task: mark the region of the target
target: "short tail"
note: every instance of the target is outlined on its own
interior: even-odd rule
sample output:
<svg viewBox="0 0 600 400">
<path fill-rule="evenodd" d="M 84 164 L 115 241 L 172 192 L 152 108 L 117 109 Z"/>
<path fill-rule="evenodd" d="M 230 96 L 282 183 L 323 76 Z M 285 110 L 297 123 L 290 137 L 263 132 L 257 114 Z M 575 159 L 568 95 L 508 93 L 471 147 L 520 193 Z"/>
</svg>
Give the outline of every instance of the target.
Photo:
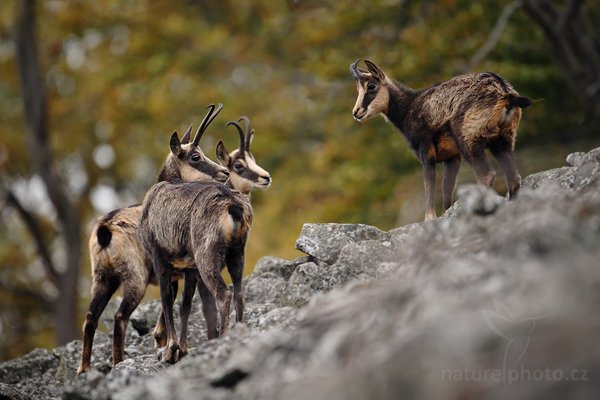
<svg viewBox="0 0 600 400">
<path fill-rule="evenodd" d="M 100 225 L 96 231 L 97 241 L 100 247 L 104 248 L 108 246 L 110 244 L 112 237 L 112 233 L 108 226 L 104 225 Z"/>
<path fill-rule="evenodd" d="M 521 108 L 526 108 L 536 101 L 526 97 L 522 96 L 512 96 L 508 98 L 508 108 L 518 107 Z"/>
<path fill-rule="evenodd" d="M 236 223 L 241 223 L 243 219 L 243 208 L 239 205 L 235 204 L 231 204 L 228 209 L 228 211 L 231 216 Z"/>
</svg>

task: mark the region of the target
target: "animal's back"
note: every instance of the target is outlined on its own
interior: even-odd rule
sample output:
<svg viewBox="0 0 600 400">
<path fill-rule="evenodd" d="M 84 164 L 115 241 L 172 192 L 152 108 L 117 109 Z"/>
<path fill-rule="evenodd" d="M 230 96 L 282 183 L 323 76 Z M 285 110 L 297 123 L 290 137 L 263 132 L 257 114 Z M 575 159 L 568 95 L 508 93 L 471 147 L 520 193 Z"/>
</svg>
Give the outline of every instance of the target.
<svg viewBox="0 0 600 400">
<path fill-rule="evenodd" d="M 225 244 L 230 245 L 235 242 L 244 243 L 249 232 L 253 217 L 253 210 L 247 197 L 242 195 L 238 192 L 222 185 L 215 185 L 205 196 L 196 198 L 192 217 L 193 223 L 191 235 L 196 246 L 213 246 L 218 240 L 223 240 Z M 206 247 L 203 251 L 210 251 Z"/>
<path fill-rule="evenodd" d="M 189 235 L 189 224 L 185 216 L 189 214 L 189 208 L 193 201 L 194 194 L 190 192 L 183 182 L 172 183 L 164 181 L 153 185 L 146 194 L 143 204 L 143 209 L 138 232 L 138 237 L 143 246 L 149 249 L 158 246 L 169 255 L 179 252 L 182 247 L 186 249 Z"/>
<path fill-rule="evenodd" d="M 421 106 L 421 112 L 434 130 L 438 129 L 453 119 L 460 118 L 471 109 L 484 110 L 488 108 L 492 109 L 498 102 L 518 95 L 514 88 L 503 78 L 495 73 L 484 72 L 482 73 L 471 73 L 460 75 L 435 85 L 421 92 L 415 102 Z"/>
<path fill-rule="evenodd" d="M 97 220 L 89 240 L 89 247 L 93 274 L 116 276 L 123 276 L 142 273 L 134 270 L 135 266 L 143 266 L 144 262 L 143 252 L 137 237 L 137 231 L 142 210 L 142 205 L 136 205 L 116 210 Z"/>
<path fill-rule="evenodd" d="M 172 183 L 162 182 L 153 186 L 146 195 L 139 232 L 146 247 L 156 246 L 168 256 L 180 260 L 182 265 L 191 262 L 196 243 L 200 239 L 204 242 L 209 238 L 219 233 L 220 229 L 225 226 L 224 215 L 229 215 L 230 207 L 234 215 L 233 224 L 239 223 L 239 227 L 249 229 L 252 219 L 252 209 L 246 197 L 222 184 L 214 182 L 178 182 Z M 238 207 L 242 212 L 235 211 Z"/>
</svg>

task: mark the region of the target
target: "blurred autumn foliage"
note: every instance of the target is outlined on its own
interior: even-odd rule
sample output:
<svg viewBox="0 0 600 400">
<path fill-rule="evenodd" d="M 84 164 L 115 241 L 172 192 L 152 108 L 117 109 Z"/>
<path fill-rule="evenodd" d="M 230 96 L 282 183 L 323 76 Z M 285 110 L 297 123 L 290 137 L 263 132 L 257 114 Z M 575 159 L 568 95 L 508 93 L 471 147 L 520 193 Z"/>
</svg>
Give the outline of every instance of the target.
<svg viewBox="0 0 600 400">
<path fill-rule="evenodd" d="M 255 221 L 248 246 L 247 271 L 264 255 L 295 257 L 294 241 L 304 222 L 368 223 L 386 230 L 403 223 L 418 221 L 423 216 L 421 169 L 400 135 L 380 118 L 360 125 L 350 115 L 357 94 L 347 66 L 357 58 L 372 58 L 392 77 L 418 89 L 467 70 L 493 70 L 508 79 L 523 95 L 544 100 L 526 110 L 519 132 L 518 148 L 527 151 L 528 157 L 554 165 L 562 159 L 561 147 L 576 139 L 598 143 L 595 116 L 570 85 L 542 28 L 520 7 L 510 16 L 497 41 L 481 63 L 472 66 L 472 57 L 484 44 L 509 1 L 426 0 L 422 1 L 385 0 L 257 1 L 46 0 L 35 3 L 37 46 L 48 111 L 49 145 L 69 198 L 81 220 L 82 250 L 77 311 L 81 321 L 89 300 L 89 262 L 86 245 L 93 219 L 113 209 L 139 202 L 155 178 L 168 149 L 168 138 L 175 129 L 181 133 L 191 122 L 197 127 L 208 103 L 222 102 L 225 107 L 200 144 L 213 160 L 216 142 L 222 138 L 230 150 L 237 146 L 236 133 L 224 123 L 247 114 L 256 130 L 253 152 L 260 165 L 271 172 L 274 181 L 270 191 L 254 193 Z M 54 326 L 48 304 L 57 298 L 60 287 L 53 285 L 42 266 L 38 250 L 17 211 L 3 202 L 0 230 L 0 360 L 16 356 L 34 347 L 54 345 Z M 15 29 L 21 1 L 5 0 L 0 3 L 0 160 L 1 184 L 15 194 L 25 209 L 36 219 L 58 272 L 66 258 L 56 213 L 31 162 L 39 155 L 27 151 L 22 89 L 16 62 Z M 597 21 L 600 13 L 597 1 L 588 1 L 583 9 L 586 21 Z M 463 163 L 462 180 L 474 181 L 470 167 Z M 537 160 L 524 166 L 524 174 L 546 164 Z M 597 25 L 589 29 L 597 37 Z"/>
</svg>

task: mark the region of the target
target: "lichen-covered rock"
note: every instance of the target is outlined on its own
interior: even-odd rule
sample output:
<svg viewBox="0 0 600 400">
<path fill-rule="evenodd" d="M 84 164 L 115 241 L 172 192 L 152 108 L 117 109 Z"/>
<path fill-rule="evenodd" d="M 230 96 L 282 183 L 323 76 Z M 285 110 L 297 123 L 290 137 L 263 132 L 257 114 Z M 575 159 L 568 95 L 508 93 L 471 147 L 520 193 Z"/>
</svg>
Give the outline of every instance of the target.
<svg viewBox="0 0 600 400">
<path fill-rule="evenodd" d="M 561 187 L 569 189 L 574 187 L 575 177 L 575 169 L 571 167 L 563 167 L 528 175 L 522 182 L 522 187 L 529 187 L 536 190 L 543 182 L 551 182 L 559 184 Z"/>
<path fill-rule="evenodd" d="M 595 162 L 600 163 L 600 147 L 591 150 L 587 153 L 583 152 L 577 152 L 569 154 L 566 159 L 567 164 L 573 167 L 579 167 L 586 163 L 591 162 Z"/>
<path fill-rule="evenodd" d="M 403 250 L 400 245 L 401 241 L 395 240 L 391 237 L 387 240 L 370 240 L 347 244 L 341 251 L 335 264 L 331 267 L 332 275 L 332 283 L 328 287 L 337 286 L 355 280 L 365 280 L 381 278 L 389 274 L 391 270 L 398 268 L 402 259 Z"/>
<path fill-rule="evenodd" d="M 299 237 L 296 242 L 296 248 L 318 260 L 325 262 L 329 264 L 333 264 L 344 245 L 351 242 L 357 242 L 365 240 L 372 240 L 386 238 L 386 233 L 374 227 L 360 224 L 305 224 L 302 229 Z"/>
<path fill-rule="evenodd" d="M 274 257 L 264 257 L 258 260 L 254 270 L 253 274 L 244 281 L 245 293 L 245 301 L 251 303 L 270 303 L 279 302 L 286 287 L 286 283 L 294 273 L 297 267 L 309 261 L 309 257 L 307 256 L 292 260 L 285 260 Z"/>
<path fill-rule="evenodd" d="M 259 275 L 253 276 L 244 283 L 245 301 L 248 303 L 272 303 L 277 301 L 285 287 L 286 283 L 282 277 L 273 273 L 264 273 Z"/>
<path fill-rule="evenodd" d="M 292 260 L 286 260 L 275 257 L 267 256 L 259 259 L 254 269 L 253 275 L 261 275 L 267 273 L 272 273 L 286 280 L 288 280 L 298 265 L 311 261 L 308 256 L 299 258 Z"/>
<path fill-rule="evenodd" d="M 523 180 L 523 186 L 536 189 L 543 183 L 549 182 L 558 183 L 561 187 L 574 189 L 578 190 L 596 182 L 600 177 L 600 148 L 596 148 L 586 153 L 578 152 L 569 154 L 566 159 L 568 166 L 545 171 L 530 175 Z"/>
<path fill-rule="evenodd" d="M 8 361 L 4 363 L 0 364 L 0 382 L 4 383 L 13 384 L 17 383 L 25 379 L 35 378 L 44 374 L 49 369 L 57 368 L 59 364 L 59 359 L 53 352 L 45 349 L 35 349 L 28 354 L 18 359 Z"/>
<path fill-rule="evenodd" d="M 297 267 L 281 292 L 278 299 L 279 304 L 295 307 L 301 307 L 310 301 L 311 297 L 316 293 L 329 289 L 328 278 L 332 275 L 323 270 L 324 268 L 312 262 L 307 262 Z"/>
<path fill-rule="evenodd" d="M 110 336 L 97 331 L 90 373 L 75 377 L 82 342 L 75 341 L 52 351 L 37 350 L 19 359 L 0 364 L 0 397 L 20 399 L 185 399 L 201 397 L 207 399 L 363 399 L 502 398 L 595 399 L 600 391 L 600 359 L 597 355 L 600 321 L 598 311 L 600 278 L 600 149 L 568 156 L 569 166 L 539 173 L 525 178 L 517 198 L 509 201 L 486 188 L 470 185 L 458 189 L 459 200 L 440 218 L 383 232 L 364 225 L 306 224 L 297 244 L 308 256 L 289 261 L 267 256 L 258 262 L 253 274 L 245 279 L 246 309 L 244 323 L 234 323 L 226 336 L 208 342 L 199 302 L 196 297 L 190 321 L 190 353 L 174 366 L 160 363 L 149 330 L 160 306 L 156 299 L 137 309 L 136 329 L 128 328 L 127 359 L 112 369 L 110 365 Z"/>
<path fill-rule="evenodd" d="M 0 399 L 13 400 L 31 400 L 31 398 L 17 390 L 16 388 L 11 385 L 3 383 L 0 383 Z"/>
<path fill-rule="evenodd" d="M 503 202 L 505 199 L 497 195 L 495 191 L 482 185 L 463 185 L 457 189 L 457 196 L 459 200 L 457 213 L 479 215 L 483 216 L 493 214 Z"/>
<path fill-rule="evenodd" d="M 130 321 L 133 327 L 140 335 L 144 335 L 150 332 L 154 329 L 160 313 L 162 309 L 159 302 L 148 302 L 140 305 L 138 307 L 132 314 L 130 317 Z"/>
</svg>

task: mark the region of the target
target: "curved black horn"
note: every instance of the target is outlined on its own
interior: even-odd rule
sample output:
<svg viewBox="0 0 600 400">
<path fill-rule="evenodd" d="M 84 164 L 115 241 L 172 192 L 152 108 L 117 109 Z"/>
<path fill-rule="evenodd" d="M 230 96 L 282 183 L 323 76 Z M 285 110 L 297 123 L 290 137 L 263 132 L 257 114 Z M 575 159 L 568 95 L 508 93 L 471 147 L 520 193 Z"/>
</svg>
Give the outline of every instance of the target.
<svg viewBox="0 0 600 400">
<path fill-rule="evenodd" d="M 241 116 L 238 121 L 238 122 L 243 120 L 244 121 L 246 126 L 245 139 L 245 143 L 244 147 L 246 151 L 250 151 L 250 144 L 251 134 L 252 130 L 249 118 L 245 116 Z"/>
<path fill-rule="evenodd" d="M 356 80 L 358 80 L 364 77 L 364 75 L 359 69 L 357 65 L 361 60 L 360 58 L 350 65 L 350 68 L 349 68 L 352 75 Z"/>
<path fill-rule="evenodd" d="M 203 127 L 215 108 L 215 104 L 211 104 L 206 108 L 209 109 L 209 110 L 204 117 L 195 134 L 194 138 L 192 142 L 194 146 L 197 146 L 199 142 L 201 136 L 203 132 Z"/>
<path fill-rule="evenodd" d="M 195 137 L 194 136 L 193 145 L 197 146 L 203 134 L 206 129 L 212 122 L 220 112 L 224 104 L 220 103 L 217 105 L 217 109 L 214 112 L 215 106 L 213 103 L 206 108 L 209 108 L 209 111 L 203 120 L 199 127 Z"/>
<path fill-rule="evenodd" d="M 245 144 L 244 135 L 243 131 L 241 127 L 238 123 L 234 121 L 229 121 L 226 126 L 228 126 L 232 125 L 236 127 L 238 131 L 240 139 L 240 143 L 239 150 L 240 153 L 245 154 L 246 149 L 245 148 Z"/>
</svg>

